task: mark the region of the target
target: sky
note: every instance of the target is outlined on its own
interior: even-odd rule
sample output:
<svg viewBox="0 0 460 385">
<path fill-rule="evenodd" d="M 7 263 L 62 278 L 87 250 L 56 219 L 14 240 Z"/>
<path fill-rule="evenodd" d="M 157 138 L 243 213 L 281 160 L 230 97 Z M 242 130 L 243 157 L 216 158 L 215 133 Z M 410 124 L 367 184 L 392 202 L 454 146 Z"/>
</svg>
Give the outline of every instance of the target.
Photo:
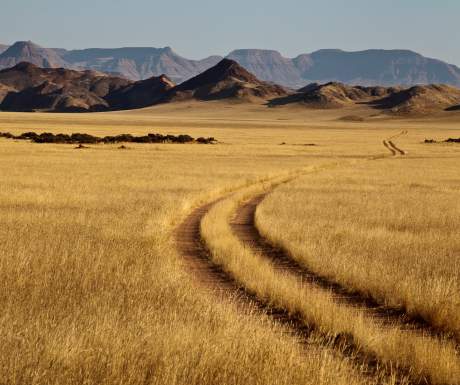
<svg viewBox="0 0 460 385">
<path fill-rule="evenodd" d="M 9 44 L 19 40 L 29 40 L 46 47 L 73 49 L 77 48 L 141 46 L 158 47 L 170 46 L 179 54 L 186 57 L 196 59 L 212 55 L 225 55 L 236 48 L 257 48 L 279 50 L 284 56 L 291 57 L 323 48 L 338 48 L 352 51 L 372 48 L 393 49 L 408 49 L 455 64 L 460 65 L 460 0 L 242 0 L 190 0 L 184 1 L 124 0 L 2 0 L 0 19 L 0 43 Z"/>
</svg>

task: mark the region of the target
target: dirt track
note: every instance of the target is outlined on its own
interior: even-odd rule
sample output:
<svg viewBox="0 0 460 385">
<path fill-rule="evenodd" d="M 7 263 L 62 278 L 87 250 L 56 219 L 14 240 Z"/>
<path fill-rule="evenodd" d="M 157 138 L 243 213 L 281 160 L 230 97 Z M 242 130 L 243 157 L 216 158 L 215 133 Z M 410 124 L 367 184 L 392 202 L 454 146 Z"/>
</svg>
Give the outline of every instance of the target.
<svg viewBox="0 0 460 385">
<path fill-rule="evenodd" d="M 385 383 L 392 376 L 403 378 L 408 374 L 401 370 L 399 374 L 394 372 L 394 368 L 383 366 L 376 357 L 370 354 L 364 354 L 348 335 L 340 335 L 333 337 L 321 333 L 310 325 L 306 325 L 297 315 L 291 314 L 284 309 L 274 308 L 240 285 L 236 281 L 231 275 L 213 263 L 203 242 L 200 232 L 201 221 L 210 209 L 220 200 L 217 200 L 194 210 L 182 223 L 177 229 L 175 235 L 178 250 L 183 258 L 187 269 L 193 276 L 196 282 L 202 289 L 211 291 L 217 301 L 230 301 L 238 306 L 240 310 L 254 315 L 254 310 L 263 316 L 268 316 L 283 329 L 285 333 L 293 337 L 307 348 L 311 343 L 309 336 L 314 332 L 324 340 L 324 346 L 335 349 L 338 354 L 346 355 L 348 359 L 356 363 L 364 375 L 373 377 L 378 375 L 379 382 Z M 383 379 L 381 374 L 387 372 Z M 422 382 L 413 382 L 418 384 Z"/>
<path fill-rule="evenodd" d="M 231 301 L 244 311 L 257 312 L 262 315 L 267 315 L 302 342 L 306 343 L 312 332 L 320 334 L 328 346 L 336 349 L 340 354 L 344 354 L 365 369 L 364 372 L 372 376 L 377 374 L 377 367 L 381 374 L 383 366 L 373 354 L 362 352 L 350 335 L 332 337 L 320 332 L 311 325 L 306 325 L 304 321 L 295 315 L 289 314 L 286 310 L 272 307 L 254 294 L 249 292 L 236 281 L 233 276 L 214 264 L 201 237 L 200 228 L 201 222 L 209 210 L 220 200 L 216 200 L 193 211 L 179 227 L 176 232 L 177 247 L 185 262 L 187 269 L 203 289 L 210 290 L 216 296 L 216 300 Z M 275 268 L 285 273 L 294 275 L 302 281 L 315 287 L 333 293 L 337 301 L 343 304 L 355 307 L 369 316 L 377 318 L 386 324 L 396 326 L 404 330 L 431 335 L 441 335 L 439 331 L 422 319 L 410 316 L 404 309 L 396 309 L 383 306 L 374 299 L 359 292 L 350 290 L 333 281 L 314 273 L 291 258 L 287 252 L 273 246 L 262 237 L 255 226 L 254 218 L 257 207 L 269 192 L 257 195 L 237 209 L 235 218 L 231 223 L 231 228 L 240 241 L 262 256 L 270 260 Z M 408 373 L 402 368 L 398 368 L 396 377 L 403 378 Z M 421 383 L 428 384 L 427 379 L 413 379 L 412 383 Z M 394 368 L 385 368 L 384 372 L 395 374 Z M 393 156 L 397 155 L 396 151 Z"/>
<path fill-rule="evenodd" d="M 406 152 L 397 147 L 393 141 L 389 141 L 388 143 L 391 148 L 392 148 L 401 155 L 406 155 Z"/>
<path fill-rule="evenodd" d="M 393 156 L 396 156 L 397 154 L 396 150 L 391 146 L 390 145 L 385 139 L 382 144 L 391 152 Z"/>
<path fill-rule="evenodd" d="M 407 154 L 406 151 L 405 151 L 401 149 L 395 144 L 393 140 L 409 133 L 405 130 L 383 141 L 383 145 L 391 152 L 394 157 L 398 154 L 403 156 Z"/>
<path fill-rule="evenodd" d="M 354 307 L 373 317 L 377 318 L 388 325 L 395 325 L 404 330 L 411 330 L 420 332 L 425 335 L 440 336 L 445 337 L 443 333 L 420 317 L 410 315 L 405 309 L 387 307 L 375 299 L 356 290 L 351 290 L 328 278 L 317 274 L 295 260 L 284 250 L 273 246 L 261 236 L 255 224 L 255 214 L 257 207 L 269 193 L 265 193 L 254 197 L 239 208 L 231 225 L 234 232 L 242 242 L 260 255 L 270 260 L 277 269 L 291 274 L 299 278 L 304 282 L 316 287 L 332 293 L 338 302 Z"/>
</svg>

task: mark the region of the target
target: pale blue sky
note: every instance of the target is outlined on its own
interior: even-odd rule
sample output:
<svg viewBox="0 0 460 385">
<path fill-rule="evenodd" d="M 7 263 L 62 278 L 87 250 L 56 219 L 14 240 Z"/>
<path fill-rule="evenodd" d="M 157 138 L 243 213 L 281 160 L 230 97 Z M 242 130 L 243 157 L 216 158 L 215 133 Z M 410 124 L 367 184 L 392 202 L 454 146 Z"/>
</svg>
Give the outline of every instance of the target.
<svg viewBox="0 0 460 385">
<path fill-rule="evenodd" d="M 0 42 L 8 44 L 18 40 L 31 40 L 43 46 L 70 48 L 137 46 L 172 47 L 177 52 L 189 58 L 198 58 L 214 54 L 224 55 L 236 48 L 260 48 L 275 49 L 290 57 L 322 48 L 339 48 L 347 50 L 358 50 L 370 48 L 405 48 L 460 65 L 460 0 L 243 0 L 224 1 L 220 0 L 157 1 L 144 0 L 5 0 L 1 6 L 0 25 Z"/>
</svg>

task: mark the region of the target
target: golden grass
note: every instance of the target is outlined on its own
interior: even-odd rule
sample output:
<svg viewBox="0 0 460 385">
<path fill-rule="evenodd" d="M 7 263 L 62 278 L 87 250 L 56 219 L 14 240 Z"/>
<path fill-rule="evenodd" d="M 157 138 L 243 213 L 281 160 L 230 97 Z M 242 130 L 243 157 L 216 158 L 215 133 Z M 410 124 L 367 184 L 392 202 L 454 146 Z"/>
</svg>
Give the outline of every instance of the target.
<svg viewBox="0 0 460 385">
<path fill-rule="evenodd" d="M 2 140 L 0 144 L 0 229 L 0 273 L 2 278 L 0 292 L 0 377 L 5 384 L 48 383 L 129 384 L 149 383 L 156 384 L 268 384 L 332 384 L 365 383 L 359 378 L 352 378 L 347 364 L 319 350 L 301 351 L 295 339 L 284 337 L 282 331 L 262 318 L 239 313 L 233 305 L 216 303 L 212 296 L 197 289 L 192 277 L 185 274 L 171 236 L 174 227 L 192 206 L 218 195 L 225 190 L 287 167 L 295 167 L 298 159 L 278 157 L 267 160 L 256 146 L 250 154 L 225 147 L 167 145 L 163 146 L 131 146 L 132 150 L 120 151 L 113 146 L 96 146 L 89 150 L 73 150 L 72 146 L 40 145 Z"/>
<path fill-rule="evenodd" d="M 184 268 L 174 246 L 173 230 L 192 208 L 235 188 L 288 171 L 310 166 L 348 161 L 386 153 L 380 140 L 399 129 L 400 121 L 373 119 L 362 123 L 342 122 L 337 119 L 351 112 L 317 112 L 212 103 L 208 104 L 182 104 L 138 111 L 97 114 L 0 114 L 0 131 L 22 132 L 32 130 L 59 132 L 82 132 L 100 135 L 155 132 L 217 137 L 222 143 L 216 146 L 182 145 L 129 145 L 126 151 L 117 150 L 117 146 L 98 145 L 86 150 L 75 150 L 69 145 L 46 145 L 0 140 L 0 309 L 0 377 L 5 384 L 53 383 L 58 384 L 185 384 L 361 384 L 373 382 L 344 359 L 314 345 L 308 349 L 300 348 L 295 339 L 260 315 L 243 313 L 231 303 L 217 301 L 213 295 L 200 287 Z M 433 130 L 432 122 L 407 121 L 405 127 L 418 130 L 411 139 L 411 147 L 425 136 L 446 137 L 455 127 L 455 122 L 442 118 Z M 436 146 L 426 150 L 426 157 L 436 156 Z M 317 147 L 301 146 L 313 142 Z"/>
<path fill-rule="evenodd" d="M 455 146 L 441 146 L 445 154 L 423 160 L 417 155 L 408 158 L 362 165 L 352 170 L 338 170 L 297 181 L 277 190 L 260 206 L 257 215 L 257 223 L 262 232 L 273 242 L 289 250 L 294 258 L 307 265 L 319 274 L 330 277 L 348 287 L 359 290 L 393 306 L 402 306 L 415 315 L 420 315 L 438 328 L 455 333 L 460 338 L 460 253 L 460 239 L 459 172 L 458 164 L 460 157 Z"/>
<path fill-rule="evenodd" d="M 288 273 L 281 273 L 274 268 L 269 260 L 265 259 L 244 246 L 232 232 L 229 222 L 238 205 L 253 196 L 269 190 L 270 184 L 264 183 L 244 190 L 215 205 L 202 222 L 202 235 L 211 253 L 213 261 L 235 277 L 241 285 L 265 300 L 294 314 L 300 314 L 307 324 L 313 325 L 328 335 L 350 334 L 363 349 L 374 354 L 384 363 L 388 363 L 390 368 L 400 365 L 408 369 L 415 376 L 429 377 L 436 384 L 458 384 L 460 377 L 460 364 L 455 346 L 451 343 L 404 331 L 396 327 L 383 326 L 380 321 L 369 317 L 352 307 L 338 304 L 331 293 L 317 288 Z"/>
</svg>

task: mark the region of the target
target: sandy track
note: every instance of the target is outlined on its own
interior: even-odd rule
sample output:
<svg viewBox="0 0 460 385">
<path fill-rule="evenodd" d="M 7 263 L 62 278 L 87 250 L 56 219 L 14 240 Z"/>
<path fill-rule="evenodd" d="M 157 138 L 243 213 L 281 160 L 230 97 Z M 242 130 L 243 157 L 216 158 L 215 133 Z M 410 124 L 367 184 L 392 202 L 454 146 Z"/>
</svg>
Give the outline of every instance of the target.
<svg viewBox="0 0 460 385">
<path fill-rule="evenodd" d="M 350 289 L 326 277 L 317 274 L 293 259 L 285 250 L 275 247 L 262 237 L 255 224 L 255 214 L 257 207 L 263 200 L 269 192 L 254 197 L 239 208 L 231 225 L 234 232 L 243 243 L 259 254 L 269 259 L 277 269 L 295 275 L 304 282 L 332 293 L 338 302 L 355 307 L 366 314 L 376 318 L 388 325 L 396 326 L 403 330 L 411 330 L 422 334 L 437 337 L 447 338 L 446 334 L 421 317 L 410 315 L 404 308 L 394 308 L 383 305 L 375 299 L 358 291 Z"/>
<path fill-rule="evenodd" d="M 333 338 L 319 331 L 312 325 L 306 325 L 299 315 L 291 314 L 284 309 L 275 308 L 240 285 L 231 274 L 214 264 L 201 236 L 200 226 L 204 217 L 214 205 L 225 198 L 224 197 L 194 210 L 177 229 L 175 235 L 177 247 L 184 260 L 187 269 L 201 288 L 212 292 L 216 299 L 225 302 L 231 301 L 242 311 L 253 314 L 258 313 L 263 316 L 268 316 L 275 322 L 282 327 L 286 334 L 292 335 L 307 347 L 311 344 L 309 337 L 313 331 L 317 335 L 321 335 L 326 346 L 335 350 L 360 366 L 364 374 L 371 376 L 378 376 L 384 383 L 388 377 L 396 374 L 396 383 L 410 374 L 402 367 L 395 368 L 385 367 L 374 354 L 362 351 L 351 335 L 339 335 Z M 269 192 L 265 192 L 256 196 L 238 208 L 235 217 L 231 223 L 232 230 L 241 241 L 255 252 L 272 261 L 274 267 L 285 273 L 293 274 L 304 282 L 333 293 L 337 301 L 358 308 L 365 313 L 390 325 L 425 334 L 440 335 L 441 333 L 422 319 L 412 317 L 403 309 L 396 309 L 383 306 L 370 297 L 342 286 L 309 270 L 295 261 L 284 251 L 273 246 L 260 235 L 254 220 L 257 207 Z M 428 379 L 413 378 L 412 384 L 429 384 Z M 397 151 L 384 140 L 384 145 L 391 151 L 393 156 L 397 156 Z"/>
<path fill-rule="evenodd" d="M 200 228 L 201 222 L 206 214 L 220 199 L 196 209 L 187 217 L 177 229 L 175 235 L 177 248 L 184 260 L 187 271 L 192 275 L 201 289 L 210 291 L 218 301 L 235 303 L 239 309 L 247 314 L 258 314 L 262 316 L 268 316 L 281 327 L 284 333 L 296 339 L 307 349 L 312 343 L 309 338 L 313 332 L 322 337 L 325 347 L 334 349 L 339 354 L 344 355 L 351 361 L 355 362 L 360 369 L 363 375 L 378 378 L 379 383 L 386 384 L 388 379 L 392 376 L 399 378 L 407 377 L 407 373 L 401 368 L 399 375 L 395 373 L 394 368 L 384 366 L 374 355 L 362 351 L 349 335 L 340 335 L 333 337 L 329 336 L 306 324 L 300 317 L 281 308 L 275 308 L 241 286 L 231 275 L 213 263 L 200 234 Z M 396 383 L 401 382 L 396 378 Z"/>
<path fill-rule="evenodd" d="M 406 152 L 403 150 L 397 147 L 394 142 L 390 140 L 389 142 L 388 140 L 388 143 L 390 147 L 401 155 L 406 155 Z"/>
<path fill-rule="evenodd" d="M 394 138 L 395 139 L 408 134 L 408 133 L 407 129 L 403 131 L 390 137 L 383 141 L 383 145 L 391 152 L 393 156 L 396 156 L 397 154 L 402 155 L 406 155 L 407 153 L 403 150 L 398 147 L 394 142 Z"/>
<path fill-rule="evenodd" d="M 193 277 L 196 283 L 203 289 L 210 291 L 218 300 L 227 301 L 231 301 L 240 307 L 244 311 L 252 312 L 256 310 L 262 314 L 270 316 L 278 323 L 288 326 L 288 332 L 292 333 L 301 338 L 306 339 L 311 334 L 311 329 L 307 328 L 294 317 L 289 316 L 283 309 L 277 309 L 271 307 L 237 283 L 235 279 L 221 268 L 212 262 L 208 251 L 201 236 L 200 230 L 201 222 L 210 209 L 222 199 L 220 199 L 197 208 L 182 222 L 175 232 L 175 236 L 177 248 L 184 261 L 186 269 Z"/>
<path fill-rule="evenodd" d="M 388 142 L 385 140 L 384 139 L 383 144 L 390 152 L 391 152 L 393 156 L 396 156 L 397 154 L 396 150 L 390 146 Z"/>
</svg>

